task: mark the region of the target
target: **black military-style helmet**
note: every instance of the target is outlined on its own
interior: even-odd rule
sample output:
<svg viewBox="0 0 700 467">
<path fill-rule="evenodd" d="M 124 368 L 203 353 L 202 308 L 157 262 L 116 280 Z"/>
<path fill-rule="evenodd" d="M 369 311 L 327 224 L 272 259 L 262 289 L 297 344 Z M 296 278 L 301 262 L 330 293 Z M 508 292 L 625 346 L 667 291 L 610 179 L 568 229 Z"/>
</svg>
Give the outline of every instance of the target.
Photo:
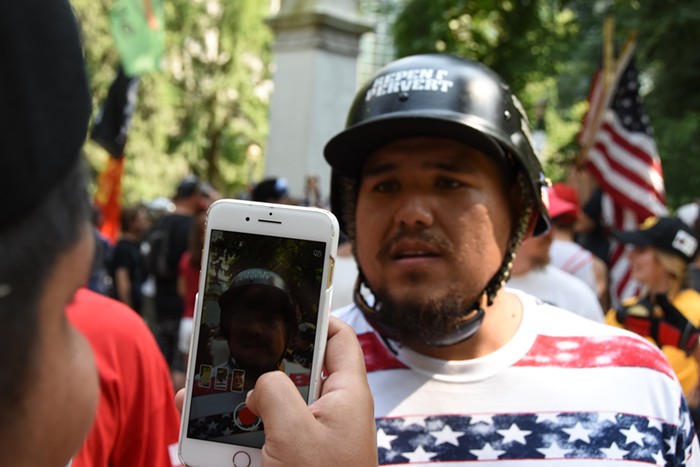
<svg viewBox="0 0 700 467">
<path fill-rule="evenodd" d="M 395 140 L 412 137 L 441 137 L 461 142 L 505 163 L 529 198 L 528 206 L 517 219 L 511 240 L 500 268 L 484 287 L 483 294 L 490 306 L 499 290 L 509 277 L 513 259 L 534 209 L 537 216 L 534 235 L 546 232 L 551 222 L 542 198 L 542 191 L 548 184 L 534 148 L 527 117 L 519 101 L 497 74 L 482 64 L 470 60 L 442 54 L 426 54 L 406 57 L 393 62 L 377 72 L 373 78 L 358 91 L 349 112 L 345 129 L 330 140 L 325 147 L 324 154 L 332 168 L 331 195 L 331 209 L 339 219 L 341 230 L 351 238 L 355 237 L 354 220 L 359 179 L 366 160 L 378 148 Z M 465 307 L 464 319 L 448 334 L 424 343 L 433 346 L 449 346 L 468 339 L 479 330 L 484 314 L 480 296 L 471 306 Z M 360 274 L 356 285 L 354 299 L 369 321 L 385 335 L 392 336 L 394 330 L 383 321 L 380 301 L 366 301 L 361 291 L 366 282 L 360 265 Z"/>
<path fill-rule="evenodd" d="M 450 55 L 428 54 L 405 57 L 393 62 L 382 69 L 358 91 L 349 112 L 345 130 L 333 137 L 325 146 L 324 155 L 333 169 L 332 208 L 345 228 L 339 190 L 343 191 L 341 178 L 357 180 L 368 156 L 380 146 L 401 138 L 420 136 L 442 137 L 466 143 L 488 155 L 499 157 L 509 154 L 528 178 L 531 197 L 540 213 L 534 234 L 544 233 L 548 228 L 550 221 L 546 209 L 542 203 L 541 190 L 547 182 L 534 149 L 527 117 L 520 103 L 497 74 L 482 64 Z"/>
<path fill-rule="evenodd" d="M 238 305 L 245 304 L 248 312 L 263 310 L 277 311 L 284 318 L 287 331 L 287 340 L 296 334 L 298 325 L 301 319 L 301 315 L 283 278 L 274 272 L 263 268 L 251 268 L 239 272 L 233 279 L 228 289 L 219 297 L 218 301 L 222 314 L 221 322 L 223 335 L 228 339 L 228 327 L 234 311 Z"/>
</svg>

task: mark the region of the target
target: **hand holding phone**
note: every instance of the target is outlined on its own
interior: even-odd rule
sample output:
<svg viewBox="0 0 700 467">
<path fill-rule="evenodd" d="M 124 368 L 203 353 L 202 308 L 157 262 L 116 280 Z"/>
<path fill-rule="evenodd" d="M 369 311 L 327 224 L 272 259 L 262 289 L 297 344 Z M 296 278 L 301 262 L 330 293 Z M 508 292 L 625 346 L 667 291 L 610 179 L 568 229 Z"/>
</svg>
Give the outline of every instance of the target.
<svg viewBox="0 0 700 467">
<path fill-rule="evenodd" d="M 325 363 L 328 376 L 324 382 L 320 398 L 310 406 L 306 406 L 301 398 L 294 396 L 294 388 L 289 379 L 279 373 L 270 373 L 260 378 L 255 389 L 248 397 L 248 406 L 254 412 L 260 415 L 266 425 L 267 440 L 262 459 L 264 467 L 302 466 L 311 467 L 324 467 L 332 465 L 338 467 L 365 467 L 377 465 L 376 427 L 374 420 L 373 400 L 367 380 L 362 352 L 354 332 L 350 327 L 336 318 L 331 317 Z"/>
<path fill-rule="evenodd" d="M 218 466 L 255 467 L 261 465 L 260 449 L 265 441 L 263 420 L 247 406 L 246 394 L 266 374 L 277 371 L 284 373 L 306 403 L 311 404 L 319 395 L 328 324 L 333 264 L 337 248 L 338 232 L 337 220 L 328 212 L 321 209 L 230 200 L 213 203 L 208 212 L 198 298 L 196 305 L 179 448 L 181 459 L 189 466 Z M 229 351 L 220 362 L 211 351 L 212 340 L 224 338 Z"/>
</svg>

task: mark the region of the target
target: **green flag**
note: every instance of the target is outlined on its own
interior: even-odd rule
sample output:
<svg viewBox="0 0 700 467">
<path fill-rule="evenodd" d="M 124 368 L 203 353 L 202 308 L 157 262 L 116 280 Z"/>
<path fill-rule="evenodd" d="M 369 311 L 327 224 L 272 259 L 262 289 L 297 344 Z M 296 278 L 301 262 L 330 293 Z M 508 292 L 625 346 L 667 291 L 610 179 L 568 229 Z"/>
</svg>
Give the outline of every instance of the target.
<svg viewBox="0 0 700 467">
<path fill-rule="evenodd" d="M 160 70 L 164 47 L 164 16 L 162 0 L 116 0 L 109 13 L 112 35 L 118 49 L 124 71 L 129 76 L 136 76 L 155 71 Z"/>
</svg>

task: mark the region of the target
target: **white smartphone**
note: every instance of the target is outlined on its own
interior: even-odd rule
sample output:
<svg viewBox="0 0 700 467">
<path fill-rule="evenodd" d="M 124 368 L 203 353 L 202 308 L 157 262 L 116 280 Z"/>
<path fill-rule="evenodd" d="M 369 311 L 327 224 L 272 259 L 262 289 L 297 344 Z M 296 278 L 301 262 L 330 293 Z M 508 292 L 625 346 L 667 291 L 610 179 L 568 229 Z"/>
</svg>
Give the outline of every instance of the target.
<svg viewBox="0 0 700 467">
<path fill-rule="evenodd" d="M 260 450 L 265 440 L 263 423 L 245 405 L 246 393 L 253 388 L 259 376 L 267 371 L 280 370 L 288 374 L 308 403 L 312 403 L 319 395 L 327 334 L 332 290 L 332 274 L 339 236 L 338 222 L 331 213 L 322 209 L 234 200 L 221 200 L 212 204 L 207 213 L 205 238 L 187 373 L 186 390 L 178 449 L 181 460 L 185 465 L 195 467 L 258 467 L 261 463 Z"/>
</svg>

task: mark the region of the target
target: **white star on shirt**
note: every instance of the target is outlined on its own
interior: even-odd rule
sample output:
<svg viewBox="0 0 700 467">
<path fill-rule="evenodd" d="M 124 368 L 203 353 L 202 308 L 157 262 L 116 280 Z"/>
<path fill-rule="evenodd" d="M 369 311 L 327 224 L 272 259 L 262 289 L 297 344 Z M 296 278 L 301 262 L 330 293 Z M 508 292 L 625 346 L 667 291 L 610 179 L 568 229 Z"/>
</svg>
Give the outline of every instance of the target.
<svg viewBox="0 0 700 467">
<path fill-rule="evenodd" d="M 402 453 L 401 456 L 408 458 L 410 463 L 419 462 L 427 462 L 431 460 L 431 458 L 437 455 L 437 453 L 432 453 L 424 451 L 423 446 L 419 446 L 416 450 L 410 453 Z"/>
<path fill-rule="evenodd" d="M 540 452 L 545 455 L 545 459 L 562 459 L 566 457 L 566 454 L 572 450 L 561 448 L 555 440 L 550 447 L 546 448 L 540 448 L 536 450 Z"/>
<path fill-rule="evenodd" d="M 423 428 L 427 428 L 426 423 L 426 418 L 424 417 L 408 417 L 404 419 L 404 427 L 407 427 L 411 425 L 417 425 Z"/>
<path fill-rule="evenodd" d="M 559 413 L 557 412 L 547 412 L 549 413 L 544 413 L 538 414 L 535 423 L 539 424 L 540 423 L 548 422 L 559 423 Z"/>
<path fill-rule="evenodd" d="M 227 428 L 224 430 L 223 430 L 222 434 L 226 436 L 230 435 L 234 432 L 231 429 Z"/>
<path fill-rule="evenodd" d="M 520 443 L 524 445 L 527 444 L 525 437 L 533 432 L 532 431 L 522 430 L 517 426 L 514 422 L 507 430 L 496 430 L 500 435 L 504 437 L 503 444 L 515 441 Z"/>
<path fill-rule="evenodd" d="M 616 442 L 613 442 L 610 448 L 601 448 L 600 450 L 605 454 L 608 459 L 623 459 L 624 454 L 625 456 L 630 451 L 626 450 L 620 449 Z"/>
<path fill-rule="evenodd" d="M 469 425 L 474 425 L 478 423 L 484 423 L 489 424 L 489 425 L 493 423 L 493 416 L 484 414 L 483 415 L 475 414 L 477 415 L 472 415 L 470 420 Z"/>
<path fill-rule="evenodd" d="M 428 432 L 436 438 L 436 445 L 447 443 L 453 444 L 455 446 L 459 446 L 458 438 L 464 434 L 464 432 L 457 432 L 453 431 L 449 425 L 445 425 L 441 431 L 434 431 Z"/>
<path fill-rule="evenodd" d="M 377 433 L 377 446 L 386 448 L 388 450 L 392 450 L 391 442 L 399 436 L 392 435 L 388 435 L 384 430 L 380 428 Z"/>
<path fill-rule="evenodd" d="M 660 465 L 665 465 L 665 460 L 661 451 L 660 450 L 651 455 L 655 462 L 655 464 Z"/>
<path fill-rule="evenodd" d="M 207 425 L 207 426 L 209 430 L 216 430 L 217 428 L 217 423 L 213 421 Z"/>
<path fill-rule="evenodd" d="M 568 441 L 572 443 L 577 440 L 581 440 L 587 443 L 590 443 L 590 439 L 589 434 L 592 431 L 587 429 L 582 426 L 581 422 L 577 422 L 573 428 L 563 428 L 563 432 L 564 431 L 569 434 L 569 439 Z"/>
<path fill-rule="evenodd" d="M 647 430 L 654 428 L 656 428 L 659 432 L 663 432 L 663 426 L 661 421 L 662 420 L 649 418 L 648 423 Z"/>
<path fill-rule="evenodd" d="M 617 413 L 613 412 L 599 412 L 598 415 L 598 423 L 601 423 L 606 420 L 612 422 L 613 424 L 617 424 Z"/>
<path fill-rule="evenodd" d="M 643 448 L 644 444 L 644 433 L 638 431 L 635 425 L 631 425 L 629 430 L 624 429 L 620 429 L 620 431 L 625 437 L 626 435 L 626 440 L 625 444 L 636 443 Z"/>
<path fill-rule="evenodd" d="M 482 449 L 474 450 L 470 450 L 470 453 L 476 455 L 478 460 L 497 460 L 498 456 L 506 452 L 502 450 L 495 450 L 492 448 L 490 443 L 486 443 L 486 444 Z"/>
<path fill-rule="evenodd" d="M 668 454 L 672 455 L 676 453 L 675 439 L 671 436 L 667 437 L 669 438 L 664 439 L 664 440 L 668 446 Z"/>
</svg>

